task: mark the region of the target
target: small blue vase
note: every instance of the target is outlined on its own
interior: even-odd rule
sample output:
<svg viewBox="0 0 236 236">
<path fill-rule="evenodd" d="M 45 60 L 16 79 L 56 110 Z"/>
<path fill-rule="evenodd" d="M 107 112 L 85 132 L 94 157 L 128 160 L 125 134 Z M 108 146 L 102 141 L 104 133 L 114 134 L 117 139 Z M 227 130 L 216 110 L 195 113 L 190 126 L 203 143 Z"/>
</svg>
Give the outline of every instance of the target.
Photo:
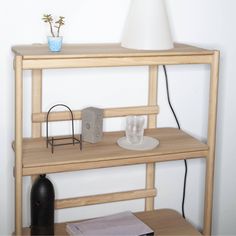
<svg viewBox="0 0 236 236">
<path fill-rule="evenodd" d="M 48 36 L 48 46 L 50 50 L 50 51 L 55 52 L 60 52 L 61 50 L 62 45 L 62 41 L 63 37 L 56 37 Z"/>
</svg>

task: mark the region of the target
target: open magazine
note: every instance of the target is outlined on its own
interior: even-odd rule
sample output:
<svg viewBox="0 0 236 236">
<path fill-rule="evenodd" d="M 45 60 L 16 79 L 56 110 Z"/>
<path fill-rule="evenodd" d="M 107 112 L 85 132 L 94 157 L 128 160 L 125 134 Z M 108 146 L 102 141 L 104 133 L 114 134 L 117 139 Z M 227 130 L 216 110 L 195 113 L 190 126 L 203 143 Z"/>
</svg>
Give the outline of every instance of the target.
<svg viewBox="0 0 236 236">
<path fill-rule="evenodd" d="M 66 227 L 67 232 L 71 235 L 86 236 L 145 236 L 150 236 L 155 234 L 152 229 L 140 220 L 134 215 L 130 212 L 123 212 L 121 213 L 115 214 L 103 217 L 101 217 L 85 221 L 74 223 L 68 223 Z"/>
</svg>

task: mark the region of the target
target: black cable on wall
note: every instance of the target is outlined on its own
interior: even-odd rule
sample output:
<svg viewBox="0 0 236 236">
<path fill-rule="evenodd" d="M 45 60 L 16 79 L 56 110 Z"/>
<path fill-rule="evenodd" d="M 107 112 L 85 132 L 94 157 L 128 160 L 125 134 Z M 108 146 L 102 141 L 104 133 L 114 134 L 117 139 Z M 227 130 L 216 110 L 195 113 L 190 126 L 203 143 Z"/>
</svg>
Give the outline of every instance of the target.
<svg viewBox="0 0 236 236">
<path fill-rule="evenodd" d="M 172 112 L 178 127 L 178 129 L 181 129 L 178 119 L 171 103 L 169 89 L 168 77 L 167 70 L 165 65 L 163 65 L 164 72 L 165 76 L 166 88 L 167 94 L 167 98 L 169 106 Z M 184 219 L 185 217 L 185 204 L 186 190 L 186 186 L 188 170 L 187 160 L 184 160 L 185 168 L 184 180 L 183 187 L 182 205 L 182 215 Z"/>
</svg>

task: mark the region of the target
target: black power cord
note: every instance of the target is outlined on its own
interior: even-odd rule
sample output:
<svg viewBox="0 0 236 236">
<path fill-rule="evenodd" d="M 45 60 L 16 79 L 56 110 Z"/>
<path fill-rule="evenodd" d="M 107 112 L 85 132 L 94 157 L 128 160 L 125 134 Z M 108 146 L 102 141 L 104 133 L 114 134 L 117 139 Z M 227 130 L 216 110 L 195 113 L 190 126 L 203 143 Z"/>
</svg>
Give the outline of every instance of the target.
<svg viewBox="0 0 236 236">
<path fill-rule="evenodd" d="M 169 87 L 168 79 L 167 70 L 165 65 L 163 65 L 163 66 L 165 77 L 166 84 L 167 98 L 169 106 L 173 114 L 179 130 L 180 129 L 181 129 L 178 119 L 172 105 L 170 100 Z M 184 180 L 183 189 L 182 206 L 182 215 L 185 220 L 185 208 L 184 210 L 185 204 L 186 188 L 187 177 L 188 169 L 187 160 L 184 160 L 185 168 Z"/>
</svg>

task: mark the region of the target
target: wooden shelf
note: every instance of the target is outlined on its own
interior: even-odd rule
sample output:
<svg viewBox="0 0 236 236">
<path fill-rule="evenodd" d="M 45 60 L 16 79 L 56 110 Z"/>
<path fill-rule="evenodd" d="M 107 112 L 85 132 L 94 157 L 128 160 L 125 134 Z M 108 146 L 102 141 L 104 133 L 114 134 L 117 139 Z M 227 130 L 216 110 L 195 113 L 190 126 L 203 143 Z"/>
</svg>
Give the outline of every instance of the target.
<svg viewBox="0 0 236 236">
<path fill-rule="evenodd" d="M 148 212 L 134 213 L 137 217 L 154 230 L 155 234 L 155 236 L 166 235 L 203 235 L 197 231 L 194 227 L 185 220 L 182 217 L 179 213 L 173 210 L 165 209 L 160 210 L 150 211 Z M 66 231 L 66 223 L 62 223 L 58 224 L 55 224 L 55 235 L 69 235 Z M 21 235 L 30 235 L 30 228 L 25 228 L 23 230 L 23 234 Z"/>
<path fill-rule="evenodd" d="M 116 193 L 80 197 L 71 199 L 57 199 L 55 205 L 57 209 L 109 202 L 145 198 L 145 213 L 137 213 L 139 217 L 155 229 L 158 235 L 200 235 L 182 217 L 175 212 L 168 210 L 154 211 L 154 199 L 156 195 L 155 180 L 155 162 L 170 161 L 206 157 L 205 199 L 203 232 L 206 236 L 211 234 L 213 185 L 215 150 L 217 95 L 220 51 L 208 50 L 188 45 L 176 43 L 172 50 L 155 51 L 135 50 L 122 48 L 120 44 L 111 44 L 63 44 L 62 52 L 56 53 L 50 52 L 46 44 L 20 45 L 11 48 L 14 53 L 15 87 L 15 141 L 13 145 L 15 152 L 15 227 L 17 236 L 22 234 L 22 213 L 23 209 L 22 200 L 23 176 L 33 176 L 32 181 L 37 174 L 62 172 L 129 165 L 146 164 L 145 189 Z M 42 135 L 42 125 L 45 121 L 45 114 L 42 110 L 43 86 L 43 70 L 48 69 L 59 69 L 101 67 L 116 67 L 119 66 L 149 66 L 148 99 L 146 106 L 136 107 L 118 107 L 104 110 L 104 117 L 119 117 L 129 115 L 147 115 L 147 128 L 145 135 L 154 137 L 160 140 L 160 146 L 152 150 L 143 152 L 124 150 L 117 145 L 117 139 L 124 136 L 124 132 L 115 132 L 105 133 L 103 141 L 96 144 L 84 143 L 82 152 L 78 146 L 56 147 L 53 155 L 50 148 L 46 149 L 46 142 Z M 172 128 L 165 128 L 157 129 L 157 116 L 159 112 L 158 99 L 158 71 L 159 65 L 182 65 L 185 64 L 205 64 L 210 65 L 210 84 L 208 122 L 207 145 L 180 130 Z M 23 139 L 23 87 L 25 70 L 32 70 L 32 138 Z M 68 114 L 62 111 L 53 113 L 50 119 L 56 121 L 68 120 Z M 56 234 L 65 234 L 65 224 L 56 224 Z M 76 119 L 81 119 L 81 110 L 73 111 Z M 29 229 L 24 229 L 24 234 L 29 236 Z"/>
<path fill-rule="evenodd" d="M 42 69 L 65 68 L 76 68 L 95 67 L 118 66 L 137 66 L 146 65 L 169 64 L 194 64 L 211 63 L 212 56 L 215 52 L 212 50 L 208 50 L 187 45 L 181 44 L 175 44 L 174 48 L 170 50 L 157 51 L 143 50 L 136 50 L 124 48 L 119 44 L 109 44 L 73 44 L 63 45 L 62 51 L 57 53 L 53 53 L 49 51 L 47 45 L 43 44 L 33 45 L 26 45 L 14 46 L 12 50 L 15 54 L 22 57 L 22 69 Z"/>
<path fill-rule="evenodd" d="M 72 146 L 72 145 L 60 147 L 56 147 L 53 154 L 51 152 L 51 148 L 46 148 L 46 143 L 45 138 L 34 138 L 24 139 L 23 144 L 23 175 L 28 175 L 79 170 L 88 169 L 135 164 L 159 162 L 201 157 L 207 156 L 208 152 L 208 146 L 205 144 L 200 142 L 184 132 L 175 128 L 161 128 L 157 129 L 149 129 L 145 130 L 145 135 L 154 137 L 160 140 L 160 145 L 155 149 L 148 151 L 131 151 L 123 149 L 116 144 L 117 139 L 124 136 L 124 132 L 113 132 L 105 133 L 104 136 L 103 141 L 96 144 L 83 143 L 83 149 L 81 152 L 78 145 Z"/>
<path fill-rule="evenodd" d="M 130 57 L 151 56 L 182 55 L 213 55 L 214 51 L 200 48 L 184 44 L 176 43 L 174 48 L 170 50 L 157 50 L 159 51 L 151 50 L 138 50 L 123 48 L 120 44 L 116 43 L 112 43 L 108 44 L 63 44 L 61 52 L 55 53 L 49 51 L 46 44 L 21 45 L 19 45 L 12 47 L 12 51 L 18 55 L 24 56 L 24 59 L 48 59 L 65 58 L 69 59 L 74 58 L 89 58 L 112 57 Z"/>
</svg>

